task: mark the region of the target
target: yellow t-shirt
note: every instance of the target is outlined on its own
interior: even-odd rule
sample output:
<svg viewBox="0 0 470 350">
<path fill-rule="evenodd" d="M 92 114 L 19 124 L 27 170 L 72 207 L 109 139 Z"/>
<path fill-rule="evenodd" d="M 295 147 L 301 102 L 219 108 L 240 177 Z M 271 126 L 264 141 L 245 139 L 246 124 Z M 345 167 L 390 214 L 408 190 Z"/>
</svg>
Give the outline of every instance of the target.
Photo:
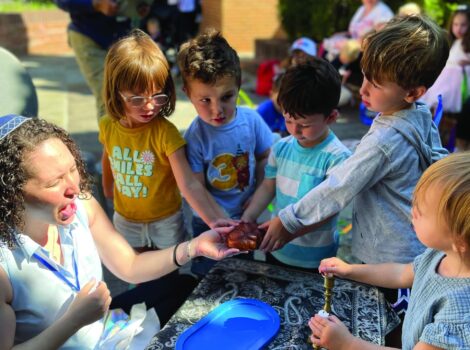
<svg viewBox="0 0 470 350">
<path fill-rule="evenodd" d="M 181 208 L 181 197 L 168 158 L 172 153 L 185 145 L 185 141 L 175 126 L 165 118 L 161 117 L 156 118 L 146 125 L 133 129 L 125 128 L 117 121 L 106 115 L 99 121 L 99 140 L 104 146 L 108 154 L 114 179 L 114 209 L 120 214 L 130 221 L 139 222 L 146 222 L 155 221 L 176 213 Z"/>
</svg>

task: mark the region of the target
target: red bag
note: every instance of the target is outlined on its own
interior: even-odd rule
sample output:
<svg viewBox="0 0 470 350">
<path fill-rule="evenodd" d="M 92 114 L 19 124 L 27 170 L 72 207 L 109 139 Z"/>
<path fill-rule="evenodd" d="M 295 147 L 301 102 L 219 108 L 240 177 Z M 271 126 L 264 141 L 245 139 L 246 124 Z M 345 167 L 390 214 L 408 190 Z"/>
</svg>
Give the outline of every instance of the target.
<svg viewBox="0 0 470 350">
<path fill-rule="evenodd" d="M 269 60 L 262 62 L 259 66 L 257 70 L 256 91 L 257 95 L 269 96 L 272 86 L 275 73 L 275 67 L 279 64 L 279 60 Z"/>
</svg>

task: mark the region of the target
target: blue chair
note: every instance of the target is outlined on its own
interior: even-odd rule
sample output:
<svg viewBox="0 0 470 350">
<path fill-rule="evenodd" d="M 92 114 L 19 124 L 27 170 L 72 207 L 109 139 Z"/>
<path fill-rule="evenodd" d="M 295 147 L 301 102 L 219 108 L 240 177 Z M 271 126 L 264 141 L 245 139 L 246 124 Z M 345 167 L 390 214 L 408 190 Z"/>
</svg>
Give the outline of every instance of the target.
<svg viewBox="0 0 470 350">
<path fill-rule="evenodd" d="M 376 112 L 371 111 L 367 109 L 363 103 L 362 101 L 359 106 L 359 114 L 361 122 L 365 125 L 369 126 L 372 124 L 373 120 L 377 114 Z"/>
<path fill-rule="evenodd" d="M 433 118 L 435 124 L 439 129 L 439 126 L 443 116 L 443 102 L 442 95 L 438 94 L 438 102 Z M 449 136 L 447 143 L 447 144 L 443 145 L 449 152 L 453 152 L 455 148 L 456 134 L 456 130 L 455 125 L 451 130 Z"/>
<path fill-rule="evenodd" d="M 443 114 L 443 106 L 442 95 L 439 94 L 437 98 L 438 99 L 438 103 L 436 108 L 435 113 L 433 117 L 433 120 L 436 126 L 439 127 Z"/>
</svg>

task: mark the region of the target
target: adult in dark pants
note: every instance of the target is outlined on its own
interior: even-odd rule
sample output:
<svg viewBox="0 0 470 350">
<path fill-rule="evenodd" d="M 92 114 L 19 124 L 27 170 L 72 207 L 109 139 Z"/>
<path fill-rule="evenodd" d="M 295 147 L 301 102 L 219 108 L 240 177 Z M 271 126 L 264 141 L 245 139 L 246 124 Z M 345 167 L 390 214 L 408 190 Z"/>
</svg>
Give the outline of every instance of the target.
<svg viewBox="0 0 470 350">
<path fill-rule="evenodd" d="M 69 12 L 71 21 L 68 27 L 68 41 L 73 50 L 81 72 L 85 79 L 95 98 L 98 118 L 104 115 L 104 105 L 101 95 L 104 67 L 104 60 L 107 50 L 112 43 L 129 32 L 131 28 L 131 22 L 129 18 L 117 15 L 118 11 L 118 3 L 113 0 L 54 0 L 58 7 L 65 11 Z"/>
<path fill-rule="evenodd" d="M 463 151 L 470 150 L 470 98 L 465 101 L 462 107 L 462 111 L 459 115 L 457 121 L 455 134 L 456 138 L 456 142 L 455 143 L 456 147 L 456 151 Z"/>
</svg>

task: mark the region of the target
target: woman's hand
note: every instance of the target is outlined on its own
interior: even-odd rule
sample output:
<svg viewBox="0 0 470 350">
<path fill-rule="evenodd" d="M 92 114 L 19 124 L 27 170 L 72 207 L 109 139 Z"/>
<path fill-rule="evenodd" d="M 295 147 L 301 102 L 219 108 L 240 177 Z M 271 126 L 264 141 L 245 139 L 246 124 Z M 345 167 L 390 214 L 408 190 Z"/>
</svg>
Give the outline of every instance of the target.
<svg viewBox="0 0 470 350">
<path fill-rule="evenodd" d="M 101 281 L 97 283 L 95 279 L 92 279 L 80 290 L 66 312 L 64 316 L 69 317 L 71 321 L 75 323 L 80 328 L 96 321 L 103 317 L 108 310 L 111 300 L 110 292 L 105 282 Z"/>
<path fill-rule="evenodd" d="M 334 258 L 323 259 L 320 264 L 319 268 L 319 272 L 323 274 L 332 274 L 339 277 L 346 278 L 351 272 L 351 266 L 340 259 L 333 257 Z"/>
<path fill-rule="evenodd" d="M 194 255 L 191 254 L 191 258 L 198 256 L 204 256 L 213 259 L 218 260 L 235 255 L 240 253 L 240 249 L 231 248 L 227 248 L 225 238 L 228 233 L 233 230 L 234 226 L 230 226 L 226 227 L 220 227 L 212 229 L 203 233 L 199 236 L 193 239 L 192 241 L 195 251 Z"/>
</svg>

